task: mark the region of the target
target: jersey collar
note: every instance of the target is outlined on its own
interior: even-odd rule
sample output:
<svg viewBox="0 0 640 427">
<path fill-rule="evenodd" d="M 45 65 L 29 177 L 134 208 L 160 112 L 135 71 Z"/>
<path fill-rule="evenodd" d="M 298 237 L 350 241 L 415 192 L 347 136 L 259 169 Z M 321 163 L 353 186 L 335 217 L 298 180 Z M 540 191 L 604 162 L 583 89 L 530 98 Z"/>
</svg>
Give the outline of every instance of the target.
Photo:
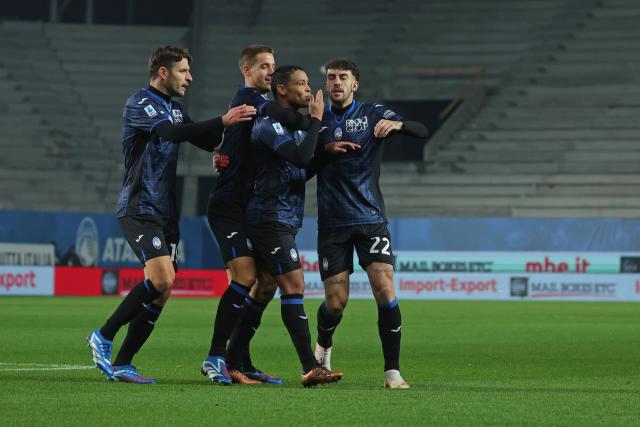
<svg viewBox="0 0 640 427">
<path fill-rule="evenodd" d="M 160 96 L 157 92 L 157 91 L 152 88 L 143 88 L 142 90 L 144 91 L 156 101 L 167 108 L 169 114 L 172 114 L 172 105 L 171 98 L 166 99 L 168 98 L 165 96 Z"/>
<path fill-rule="evenodd" d="M 346 116 L 350 114 L 354 111 L 358 104 L 357 100 L 354 99 L 350 107 L 338 118 L 338 115 L 334 112 L 333 107 L 333 105 L 330 106 L 328 110 L 334 116 L 335 120 L 335 121 L 339 123 L 343 121 L 345 117 Z"/>
</svg>

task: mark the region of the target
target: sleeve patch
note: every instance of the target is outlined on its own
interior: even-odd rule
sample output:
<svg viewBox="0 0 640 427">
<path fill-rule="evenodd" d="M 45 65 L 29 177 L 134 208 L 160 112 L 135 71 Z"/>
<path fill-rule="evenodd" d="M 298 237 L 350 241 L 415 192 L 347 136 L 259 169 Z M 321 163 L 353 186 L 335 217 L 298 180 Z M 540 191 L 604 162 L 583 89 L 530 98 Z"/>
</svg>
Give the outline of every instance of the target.
<svg viewBox="0 0 640 427">
<path fill-rule="evenodd" d="M 396 113 L 391 110 L 386 110 L 383 114 L 383 118 L 388 119 L 396 115 Z"/>
<path fill-rule="evenodd" d="M 153 106 L 149 104 L 150 105 L 148 105 L 144 107 L 144 110 L 149 117 L 152 118 L 158 115 L 157 111 L 155 110 Z"/>
<path fill-rule="evenodd" d="M 282 136 L 285 133 L 283 128 L 281 124 L 278 122 L 276 122 L 272 124 L 272 125 L 278 135 Z"/>
</svg>

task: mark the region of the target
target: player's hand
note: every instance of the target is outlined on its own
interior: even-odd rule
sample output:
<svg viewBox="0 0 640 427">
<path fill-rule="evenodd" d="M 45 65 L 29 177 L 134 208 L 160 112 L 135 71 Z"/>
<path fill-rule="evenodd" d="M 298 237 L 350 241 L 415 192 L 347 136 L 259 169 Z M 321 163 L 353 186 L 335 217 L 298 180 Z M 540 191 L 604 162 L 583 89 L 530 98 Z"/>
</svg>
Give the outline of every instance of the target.
<svg viewBox="0 0 640 427">
<path fill-rule="evenodd" d="M 226 127 L 242 122 L 252 120 L 256 114 L 256 110 L 253 106 L 244 104 L 239 106 L 231 108 L 222 116 L 223 126 Z"/>
<path fill-rule="evenodd" d="M 377 138 L 385 138 L 392 131 L 401 129 L 404 124 L 400 121 L 394 121 L 383 119 L 376 124 L 374 131 L 374 136 Z"/>
<path fill-rule="evenodd" d="M 334 141 L 324 145 L 324 149 L 330 153 L 335 154 L 340 154 L 358 150 L 362 147 L 358 144 L 346 141 Z"/>
<path fill-rule="evenodd" d="M 313 117 L 319 119 L 317 120 L 322 120 L 324 109 L 324 105 L 323 94 L 322 90 L 318 90 L 315 96 L 311 95 L 310 94 L 311 98 L 309 104 L 309 114 Z"/>
</svg>

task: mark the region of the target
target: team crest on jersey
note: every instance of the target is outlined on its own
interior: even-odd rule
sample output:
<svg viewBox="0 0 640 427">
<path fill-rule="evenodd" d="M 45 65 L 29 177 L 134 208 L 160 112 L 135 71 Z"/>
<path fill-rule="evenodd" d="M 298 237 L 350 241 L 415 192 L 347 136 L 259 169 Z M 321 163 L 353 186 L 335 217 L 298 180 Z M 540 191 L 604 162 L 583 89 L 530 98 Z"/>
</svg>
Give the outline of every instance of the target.
<svg viewBox="0 0 640 427">
<path fill-rule="evenodd" d="M 279 122 L 276 122 L 272 124 L 272 125 L 274 129 L 278 135 L 284 135 L 284 130 L 282 126 Z"/>
<path fill-rule="evenodd" d="M 334 132 L 334 136 L 336 140 L 341 140 L 342 138 L 343 133 L 341 128 L 339 127 L 337 128 L 336 128 Z"/>
<path fill-rule="evenodd" d="M 149 117 L 152 118 L 158 115 L 157 111 L 155 110 L 153 106 L 149 104 L 150 105 L 148 105 L 144 107 L 144 110 Z"/>
<path fill-rule="evenodd" d="M 394 114 L 396 113 L 391 110 L 386 110 L 383 114 L 383 118 L 385 119 L 389 119 L 393 116 L 396 115 Z"/>
<path fill-rule="evenodd" d="M 172 112 L 173 123 L 182 123 L 183 121 L 183 115 L 181 110 L 173 109 Z"/>
<path fill-rule="evenodd" d="M 292 260 L 295 261 L 297 261 L 298 257 L 298 255 L 295 249 L 293 247 L 290 251 L 290 255 Z"/>
<path fill-rule="evenodd" d="M 368 119 L 366 115 L 361 118 L 351 119 L 346 120 L 346 131 L 350 133 L 365 131 L 368 129 Z"/>
</svg>

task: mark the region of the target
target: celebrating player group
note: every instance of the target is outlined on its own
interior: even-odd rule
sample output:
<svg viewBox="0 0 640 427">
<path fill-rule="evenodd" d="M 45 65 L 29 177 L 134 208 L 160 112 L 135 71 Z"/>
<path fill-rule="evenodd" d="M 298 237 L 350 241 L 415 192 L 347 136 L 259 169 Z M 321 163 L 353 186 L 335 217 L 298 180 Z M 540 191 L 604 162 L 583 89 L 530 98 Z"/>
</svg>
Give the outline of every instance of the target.
<svg viewBox="0 0 640 427">
<path fill-rule="evenodd" d="M 326 89 L 331 101 L 326 108 L 322 90 L 312 91 L 306 70 L 292 65 L 276 67 L 273 48 L 263 45 L 252 45 L 242 50 L 238 64 L 244 80 L 225 115 L 195 123 L 174 98 L 184 96 L 191 81 L 191 56 L 186 49 L 168 46 L 155 49 L 149 60 L 150 84 L 128 98 L 123 114 L 123 146 L 125 173 L 116 215 L 126 239 L 144 266 L 144 280 L 132 289 L 102 326 L 86 337 L 95 364 L 110 380 L 144 384 L 157 382 L 140 374 L 131 361 L 149 338 L 171 292 L 177 270 L 176 253 L 180 237 L 176 196 L 176 169 L 180 144 L 187 142 L 210 152 L 219 151 L 214 157 L 219 176 L 208 203 L 208 220 L 224 259 L 230 283 L 220 300 L 214 322 L 210 349 L 199 369 L 214 384 L 280 384 L 283 380 L 257 369 L 250 356 L 250 343 L 261 322 L 262 313 L 279 288 L 282 319 L 300 361 L 302 386 L 338 382 L 344 374 L 331 368 L 332 341 L 349 298 L 349 277 L 353 270 L 353 251 L 368 276 L 378 309 L 378 327 L 384 358 L 384 387 L 402 389 L 410 387 L 400 374 L 401 310 L 394 293 L 392 244 L 379 182 L 382 145 L 386 137 L 396 132 L 424 139 L 428 131 L 421 123 L 406 120 L 381 104 L 358 102 L 354 97 L 359 87 L 359 69 L 354 62 L 339 57 L 326 63 Z M 306 181 L 317 175 L 318 221 L 318 257 L 326 298 L 318 308 L 317 339 L 314 351 L 304 303 L 304 278 L 295 237 L 302 224 Z M 112 363 L 112 342 L 121 327 L 129 324 L 122 346 Z"/>
</svg>

